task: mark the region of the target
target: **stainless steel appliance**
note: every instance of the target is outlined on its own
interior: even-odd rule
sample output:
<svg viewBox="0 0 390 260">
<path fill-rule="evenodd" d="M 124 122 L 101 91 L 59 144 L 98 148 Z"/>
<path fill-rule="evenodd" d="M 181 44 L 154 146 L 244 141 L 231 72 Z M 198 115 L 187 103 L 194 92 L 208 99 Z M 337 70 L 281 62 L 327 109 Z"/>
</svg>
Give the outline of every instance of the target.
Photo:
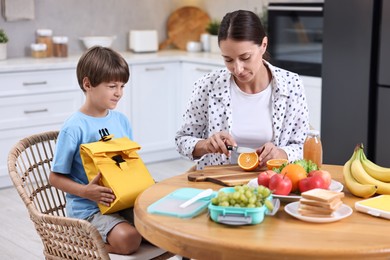
<svg viewBox="0 0 390 260">
<path fill-rule="evenodd" d="M 268 33 L 269 39 L 268 48 L 271 58 L 271 62 L 275 65 L 302 75 L 312 76 L 317 77 L 321 77 L 322 51 L 323 29 L 323 10 L 324 0 L 298 1 L 280 2 L 271 2 L 268 6 Z"/>
</svg>

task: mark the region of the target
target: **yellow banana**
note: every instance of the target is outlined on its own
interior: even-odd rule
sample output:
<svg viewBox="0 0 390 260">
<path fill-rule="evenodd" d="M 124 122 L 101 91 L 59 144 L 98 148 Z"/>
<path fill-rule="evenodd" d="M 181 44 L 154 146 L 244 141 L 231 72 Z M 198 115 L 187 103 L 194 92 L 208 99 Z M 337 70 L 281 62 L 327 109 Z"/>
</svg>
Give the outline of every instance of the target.
<svg viewBox="0 0 390 260">
<path fill-rule="evenodd" d="M 370 176 L 364 169 L 360 159 L 362 150 L 360 148 L 357 152 L 356 157 L 352 162 L 351 167 L 351 173 L 354 178 L 359 182 L 362 184 L 368 184 L 375 185 L 377 188 L 377 193 L 380 194 L 390 194 L 390 183 L 383 182 L 376 179 Z"/>
<path fill-rule="evenodd" d="M 343 169 L 343 175 L 346 186 L 350 192 L 354 195 L 358 197 L 367 198 L 372 196 L 376 193 L 377 189 L 375 185 L 368 185 L 362 184 L 356 181 L 356 179 L 352 176 L 351 171 L 351 165 L 354 160 L 355 160 L 356 154 L 356 150 L 355 150 L 351 158 L 344 164 Z"/>
<path fill-rule="evenodd" d="M 378 165 L 371 161 L 367 158 L 366 157 L 363 150 L 361 152 L 361 162 L 363 166 L 363 167 L 368 174 L 375 179 L 385 182 L 390 182 L 390 168 L 383 167 Z"/>
</svg>

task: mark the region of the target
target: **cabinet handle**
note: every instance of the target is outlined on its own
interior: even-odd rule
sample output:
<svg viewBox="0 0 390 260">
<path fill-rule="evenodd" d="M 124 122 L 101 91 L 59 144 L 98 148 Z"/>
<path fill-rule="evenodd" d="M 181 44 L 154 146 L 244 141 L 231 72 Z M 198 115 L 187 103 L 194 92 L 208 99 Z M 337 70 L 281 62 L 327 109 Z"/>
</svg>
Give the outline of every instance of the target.
<svg viewBox="0 0 390 260">
<path fill-rule="evenodd" d="M 194 70 L 201 72 L 210 72 L 213 70 L 211 69 L 201 68 L 197 68 Z"/>
<path fill-rule="evenodd" d="M 37 82 L 23 82 L 23 86 L 40 85 L 46 85 L 47 83 L 47 81 L 39 81 Z"/>
<path fill-rule="evenodd" d="M 154 71 L 163 70 L 166 68 L 162 67 L 148 67 L 150 68 L 145 68 L 145 71 Z"/>
<path fill-rule="evenodd" d="M 45 109 L 31 110 L 26 110 L 25 109 L 24 114 L 28 114 L 39 113 L 48 112 L 48 110 L 46 107 Z"/>
</svg>

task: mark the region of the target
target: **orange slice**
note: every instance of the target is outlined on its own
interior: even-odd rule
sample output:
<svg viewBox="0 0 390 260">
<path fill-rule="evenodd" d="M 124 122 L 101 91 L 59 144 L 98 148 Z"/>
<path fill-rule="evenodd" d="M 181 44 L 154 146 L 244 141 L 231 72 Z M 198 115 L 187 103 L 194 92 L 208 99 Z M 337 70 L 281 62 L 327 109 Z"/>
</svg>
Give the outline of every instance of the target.
<svg viewBox="0 0 390 260">
<path fill-rule="evenodd" d="M 268 170 L 273 170 L 275 168 L 280 168 L 283 164 L 287 164 L 288 162 L 288 160 L 286 159 L 271 159 L 266 162 Z"/>
<path fill-rule="evenodd" d="M 238 158 L 238 164 L 243 170 L 247 171 L 251 171 L 255 170 L 258 166 L 259 165 L 259 161 L 258 156 L 256 152 L 251 152 L 253 153 L 241 153 Z"/>
</svg>

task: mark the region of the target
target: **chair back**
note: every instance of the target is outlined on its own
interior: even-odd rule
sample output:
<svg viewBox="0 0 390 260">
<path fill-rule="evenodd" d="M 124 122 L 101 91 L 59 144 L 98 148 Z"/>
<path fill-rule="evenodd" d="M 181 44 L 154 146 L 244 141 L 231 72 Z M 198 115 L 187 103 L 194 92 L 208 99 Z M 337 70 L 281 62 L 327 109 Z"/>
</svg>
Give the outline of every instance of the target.
<svg viewBox="0 0 390 260">
<path fill-rule="evenodd" d="M 8 157 L 8 168 L 10 177 L 17 191 L 24 203 L 39 235 L 44 245 L 44 254 L 47 259 L 110 259 L 101 236 L 95 227 L 91 225 L 88 221 L 70 218 L 66 218 L 65 207 L 66 201 L 64 192 L 53 187 L 49 184 L 48 179 L 50 173 L 58 131 L 52 131 L 30 136 L 19 141 L 11 150 Z"/>
</svg>

